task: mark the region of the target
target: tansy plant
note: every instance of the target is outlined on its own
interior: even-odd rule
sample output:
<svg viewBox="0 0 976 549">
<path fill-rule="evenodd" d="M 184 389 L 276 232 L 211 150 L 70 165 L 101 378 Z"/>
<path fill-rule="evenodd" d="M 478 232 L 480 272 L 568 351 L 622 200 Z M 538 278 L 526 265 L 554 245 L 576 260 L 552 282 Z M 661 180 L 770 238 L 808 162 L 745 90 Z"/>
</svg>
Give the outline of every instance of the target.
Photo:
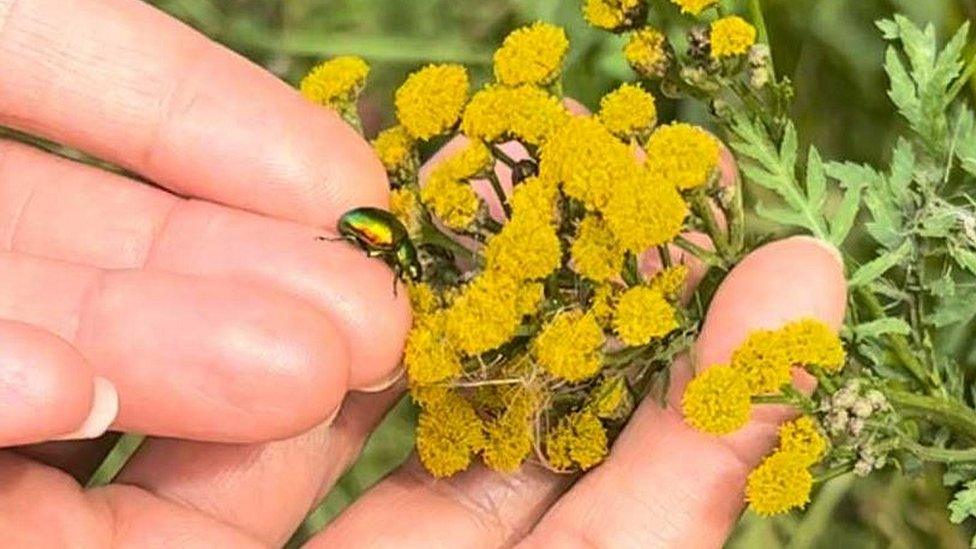
<svg viewBox="0 0 976 549">
<path fill-rule="evenodd" d="M 692 342 L 715 286 L 745 253 L 766 237 L 746 230 L 746 218 L 762 218 L 780 229 L 807 232 L 845 251 L 851 307 L 841 336 L 820 321 L 799 318 L 778 328 L 750 333 L 726 363 L 705 368 L 689 383 L 680 405 L 689 425 L 716 437 L 742 429 L 758 406 L 791 404 L 799 414 L 780 428 L 778 445 L 749 476 L 744 497 L 755 512 L 770 516 L 805 506 L 816 483 L 852 471 L 860 476 L 889 465 L 911 474 L 926 460 L 948 464 L 946 483 L 959 487 L 951 518 L 961 520 L 976 512 L 976 420 L 966 359 L 973 350 L 968 340 L 976 307 L 976 213 L 970 191 L 976 176 L 976 125 L 972 110 L 956 99 L 976 68 L 960 61 L 968 30 L 963 27 L 941 52 L 931 29 L 921 30 L 901 16 L 878 23 L 891 46 L 885 60 L 891 98 L 908 123 L 887 168 L 824 161 L 814 147 L 800 163 L 797 133 L 788 115 L 793 88 L 774 69 L 757 1 L 747 15 L 728 13 L 716 0 L 583 0 L 581 13 L 592 26 L 625 36 L 622 54 L 636 75 L 603 97 L 593 114 L 572 113 L 562 95 L 561 69 L 570 45 L 563 29 L 541 22 L 511 32 L 494 55 L 494 79 L 472 91 L 468 73 L 460 64 L 429 65 L 411 74 L 394 95 L 398 124 L 381 132 L 372 143 L 390 178 L 391 212 L 357 209 L 339 223 L 342 236 L 408 275 L 415 320 L 403 354 L 410 394 L 421 409 L 415 438 L 420 461 L 436 477 L 452 476 L 479 459 L 491 469 L 510 473 L 529 460 L 559 473 L 586 470 L 598 464 L 640 399 L 667 385 L 668 364 Z M 360 59 L 341 56 L 316 67 L 300 85 L 307 98 L 333 108 L 358 127 L 355 101 L 369 70 Z M 745 176 L 723 184 L 720 167 L 721 146 L 713 134 L 683 122 L 658 124 L 655 95 L 704 101 Z M 846 252 L 844 245 L 859 216 L 875 251 L 868 255 Z M 682 28 L 655 29 L 646 23 L 652 10 L 681 11 Z M 451 139 L 443 154 L 421 174 L 421 152 Z M 686 284 L 690 266 L 706 272 L 692 295 Z M 816 379 L 816 389 L 801 391 L 792 384 L 798 374 Z M 691 231 L 704 234 L 708 242 L 686 238 Z"/>
</svg>

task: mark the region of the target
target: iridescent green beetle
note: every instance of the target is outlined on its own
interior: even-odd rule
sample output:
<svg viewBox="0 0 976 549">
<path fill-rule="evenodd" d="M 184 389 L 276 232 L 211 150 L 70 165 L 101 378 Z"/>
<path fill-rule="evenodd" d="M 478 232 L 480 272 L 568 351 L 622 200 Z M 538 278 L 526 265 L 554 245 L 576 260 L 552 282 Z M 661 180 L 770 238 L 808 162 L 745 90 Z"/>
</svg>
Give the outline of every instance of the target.
<svg viewBox="0 0 976 549">
<path fill-rule="evenodd" d="M 394 280 L 394 293 L 396 293 L 396 280 L 408 278 L 413 281 L 419 281 L 422 275 L 422 269 L 416 249 L 405 227 L 392 213 L 378 208 L 362 207 L 347 211 L 338 221 L 337 228 L 340 238 L 334 239 L 319 236 L 319 240 L 345 240 L 365 251 L 367 256 L 381 258 L 393 269 L 396 276 Z"/>
</svg>

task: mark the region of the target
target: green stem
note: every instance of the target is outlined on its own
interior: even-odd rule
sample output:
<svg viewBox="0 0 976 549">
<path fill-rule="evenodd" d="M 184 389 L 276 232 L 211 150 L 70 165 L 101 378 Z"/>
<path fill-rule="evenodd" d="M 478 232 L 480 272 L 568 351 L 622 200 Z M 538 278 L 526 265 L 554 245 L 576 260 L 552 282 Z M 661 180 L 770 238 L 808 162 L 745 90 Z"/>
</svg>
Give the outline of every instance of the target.
<svg viewBox="0 0 976 549">
<path fill-rule="evenodd" d="M 758 42 L 769 45 L 769 37 L 761 4 L 761 0 L 749 0 L 749 10 L 752 21 L 757 30 L 757 35 Z M 769 66 L 771 80 L 776 81 L 775 70 L 771 56 L 770 55 Z"/>
<path fill-rule="evenodd" d="M 887 392 L 887 396 L 903 415 L 922 418 L 950 428 L 955 432 L 976 441 L 976 411 L 969 408 L 957 402 L 896 389 L 892 389 Z"/>
<path fill-rule="evenodd" d="M 629 286 L 636 286 L 641 284 L 641 278 L 639 272 L 636 255 L 629 251 L 626 256 L 622 277 Z"/>
<path fill-rule="evenodd" d="M 693 255 L 707 265 L 720 268 L 725 269 L 726 265 L 723 259 L 713 252 L 698 245 L 679 234 L 673 242 L 677 246 L 683 250 Z"/>
<path fill-rule="evenodd" d="M 493 155 L 498 160 L 510 168 L 514 168 L 518 161 L 512 158 L 499 147 L 496 145 L 491 145 L 491 151 Z"/>
<path fill-rule="evenodd" d="M 727 212 L 729 223 L 729 239 L 732 252 L 737 256 L 742 253 L 745 243 L 745 218 L 743 198 L 743 190 L 741 182 L 737 176 L 731 190 L 734 194 L 731 205 Z"/>
<path fill-rule="evenodd" d="M 901 446 L 923 460 L 946 463 L 972 462 L 976 461 L 976 448 L 962 449 L 953 449 L 924 446 L 912 440 L 903 440 Z"/>
<path fill-rule="evenodd" d="M 751 397 L 751 402 L 754 404 L 793 404 L 793 400 L 789 396 L 781 394 L 776 394 L 774 395 L 756 395 Z"/>
<path fill-rule="evenodd" d="M 511 218 L 511 207 L 508 202 L 506 194 L 497 175 L 494 170 L 490 170 L 488 176 L 491 186 L 499 201 L 507 218 Z"/>
<path fill-rule="evenodd" d="M 905 368 L 919 381 L 924 385 L 933 388 L 937 385 L 927 373 L 922 363 L 916 358 L 911 349 L 906 338 L 902 334 L 890 333 L 885 336 L 891 346 L 892 350 Z M 877 297 L 867 288 L 862 286 L 857 288 L 856 292 L 861 300 L 865 305 L 873 319 L 880 319 L 886 317 L 886 312 Z"/>
<path fill-rule="evenodd" d="M 86 489 L 107 485 L 112 482 L 142 444 L 146 438 L 143 434 L 127 433 L 122 435 L 89 478 L 85 485 Z"/>
<path fill-rule="evenodd" d="M 480 256 L 471 250 L 459 243 L 430 224 L 426 222 L 422 228 L 419 243 L 424 244 L 428 244 L 444 248 L 473 262 L 480 264 L 481 260 Z"/>
<path fill-rule="evenodd" d="M 814 483 L 822 483 L 841 476 L 851 471 L 851 464 L 844 464 L 829 469 L 814 478 Z"/>
<path fill-rule="evenodd" d="M 691 203 L 692 209 L 698 217 L 702 220 L 705 229 L 712 241 L 719 256 L 726 262 L 731 261 L 732 259 L 727 236 L 723 230 L 714 214 L 711 203 L 703 189 L 697 188 L 691 194 Z"/>
</svg>

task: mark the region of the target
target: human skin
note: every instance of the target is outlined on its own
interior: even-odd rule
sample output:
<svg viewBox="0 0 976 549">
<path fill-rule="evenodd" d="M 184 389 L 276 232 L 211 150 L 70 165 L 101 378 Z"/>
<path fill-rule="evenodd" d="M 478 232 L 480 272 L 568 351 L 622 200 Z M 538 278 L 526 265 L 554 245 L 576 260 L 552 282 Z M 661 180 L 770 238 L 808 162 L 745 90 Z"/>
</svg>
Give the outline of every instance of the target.
<svg viewBox="0 0 976 549">
<path fill-rule="evenodd" d="M 342 243 L 317 242 L 351 206 L 387 204 L 385 175 L 366 144 L 333 113 L 308 103 L 270 74 L 137 0 L 0 0 L 0 123 L 71 146 L 124 168 L 157 185 L 86 166 L 8 140 L 0 143 L 0 403 L 0 524 L 5 546 L 279 546 L 355 456 L 366 437 L 401 390 L 392 387 L 410 316 L 404 298 L 391 295 L 389 269 Z M 374 488 L 310 544 L 323 546 L 490 547 L 523 543 L 527 546 L 719 546 L 739 515 L 745 475 L 775 441 L 775 426 L 790 412 L 765 408 L 751 425 L 731 437 L 713 438 L 688 429 L 673 406 L 691 370 L 724 361 L 748 331 L 811 315 L 838 326 L 844 311 L 844 278 L 836 253 L 812 239 L 795 238 L 762 247 L 735 268 L 714 298 L 695 351 L 677 363 L 670 407 L 644 401 L 603 465 L 575 482 L 527 466 L 515 476 L 502 476 L 477 468 L 448 481 L 429 480 L 413 459 Z M 114 485 L 84 491 L 76 481 L 105 450 L 106 440 L 34 443 L 99 436 L 107 428 L 151 434 Z"/>
</svg>

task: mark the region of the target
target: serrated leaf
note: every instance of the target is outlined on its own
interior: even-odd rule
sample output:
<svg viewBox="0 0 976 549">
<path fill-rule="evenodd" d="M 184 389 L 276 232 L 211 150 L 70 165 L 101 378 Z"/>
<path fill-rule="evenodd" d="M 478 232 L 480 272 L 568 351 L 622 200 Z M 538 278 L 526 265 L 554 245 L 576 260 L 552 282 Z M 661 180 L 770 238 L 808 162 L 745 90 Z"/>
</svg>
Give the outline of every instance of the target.
<svg viewBox="0 0 976 549">
<path fill-rule="evenodd" d="M 812 208 L 818 211 L 822 211 L 826 200 L 826 191 L 827 183 L 823 161 L 819 153 L 815 147 L 810 147 L 808 156 L 807 167 L 806 187 L 807 193 L 807 201 Z"/>
<path fill-rule="evenodd" d="M 927 315 L 925 320 L 926 324 L 938 329 L 960 322 L 969 321 L 976 313 L 976 292 L 971 291 L 953 298 L 941 301 L 935 308 L 931 314 Z"/>
<path fill-rule="evenodd" d="M 950 255 L 956 262 L 960 266 L 974 274 L 976 274 L 976 253 L 966 248 L 956 245 L 950 245 L 948 248 Z"/>
<path fill-rule="evenodd" d="M 976 481 L 970 481 L 965 484 L 963 489 L 957 491 L 952 500 L 948 505 L 950 513 L 950 521 L 955 524 L 959 524 L 972 516 L 976 516 Z"/>
<path fill-rule="evenodd" d="M 911 244 L 907 241 L 894 251 L 885 252 L 873 260 L 863 265 L 854 272 L 849 281 L 849 284 L 852 288 L 865 285 L 870 283 L 901 262 L 908 257 L 912 249 Z"/>
<path fill-rule="evenodd" d="M 897 23 L 890 19 L 882 19 L 875 22 L 875 24 L 882 32 L 884 39 L 891 41 L 899 39 L 899 29 Z"/>
<path fill-rule="evenodd" d="M 963 107 L 960 113 L 958 124 L 959 136 L 955 148 L 955 153 L 960 162 L 963 169 L 972 175 L 976 176 L 976 124 L 973 113 L 969 108 Z"/>
<path fill-rule="evenodd" d="M 779 153 L 781 161 L 784 166 L 795 166 L 797 161 L 798 139 L 796 130 L 794 125 L 791 122 L 786 125 L 782 142 Z"/>
<path fill-rule="evenodd" d="M 920 104 L 915 85 L 898 56 L 897 51 L 892 46 L 886 50 L 884 67 L 891 83 L 887 94 L 898 109 L 900 114 L 907 120 L 913 128 L 920 124 Z"/>
<path fill-rule="evenodd" d="M 768 207 L 761 201 L 757 201 L 755 208 L 756 213 L 758 216 L 781 225 L 801 227 L 809 231 L 813 231 L 803 216 L 793 211 L 784 208 Z"/>
<path fill-rule="evenodd" d="M 910 142 L 903 137 L 899 137 L 892 154 L 891 169 L 888 179 L 888 186 L 898 203 L 905 203 L 911 198 L 910 185 L 914 176 L 915 157 L 914 150 Z"/>
<path fill-rule="evenodd" d="M 851 330 L 852 334 L 858 338 L 876 338 L 882 335 L 889 334 L 899 334 L 906 335 L 910 333 L 911 329 L 910 325 L 900 318 L 893 318 L 889 317 L 875 320 L 856 325 Z"/>
</svg>

